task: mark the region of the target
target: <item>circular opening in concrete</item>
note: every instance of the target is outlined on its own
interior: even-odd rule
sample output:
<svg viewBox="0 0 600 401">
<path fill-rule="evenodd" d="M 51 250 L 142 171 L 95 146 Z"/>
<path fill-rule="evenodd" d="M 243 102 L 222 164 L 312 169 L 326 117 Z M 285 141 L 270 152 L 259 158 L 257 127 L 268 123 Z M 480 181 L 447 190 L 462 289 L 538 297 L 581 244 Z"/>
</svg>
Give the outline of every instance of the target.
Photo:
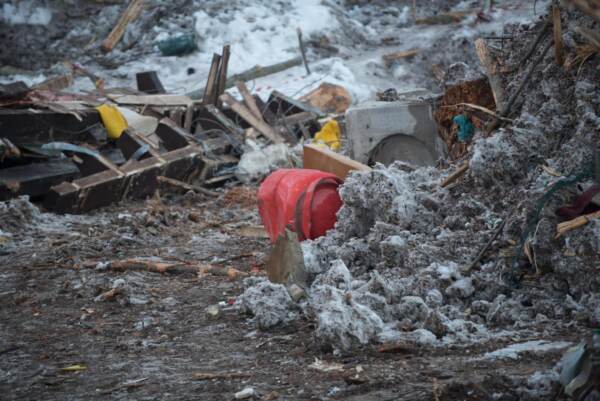
<svg viewBox="0 0 600 401">
<path fill-rule="evenodd" d="M 406 162 L 416 166 L 434 166 L 436 161 L 435 152 L 431 150 L 422 142 L 411 136 L 400 134 L 394 134 L 386 137 L 375 146 L 369 155 L 369 165 L 379 162 L 387 166 L 398 160 Z"/>
</svg>

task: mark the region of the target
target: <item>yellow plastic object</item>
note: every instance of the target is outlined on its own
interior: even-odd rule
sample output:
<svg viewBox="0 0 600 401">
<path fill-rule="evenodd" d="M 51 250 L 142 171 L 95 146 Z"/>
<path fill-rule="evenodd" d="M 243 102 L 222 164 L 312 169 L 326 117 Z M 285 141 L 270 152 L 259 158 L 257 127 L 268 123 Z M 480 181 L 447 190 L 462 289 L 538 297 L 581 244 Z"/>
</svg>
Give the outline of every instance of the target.
<svg viewBox="0 0 600 401">
<path fill-rule="evenodd" d="M 119 111 L 116 106 L 104 104 L 96 108 L 100 114 L 101 119 L 108 133 L 108 138 L 115 140 L 119 138 L 124 130 L 128 128 L 128 124 L 126 119 Z"/>
<path fill-rule="evenodd" d="M 313 144 L 325 144 L 331 149 L 335 151 L 339 150 L 341 148 L 341 144 L 340 137 L 341 137 L 339 125 L 336 120 L 330 120 L 322 127 L 320 131 L 316 133 L 313 139 Z"/>
</svg>

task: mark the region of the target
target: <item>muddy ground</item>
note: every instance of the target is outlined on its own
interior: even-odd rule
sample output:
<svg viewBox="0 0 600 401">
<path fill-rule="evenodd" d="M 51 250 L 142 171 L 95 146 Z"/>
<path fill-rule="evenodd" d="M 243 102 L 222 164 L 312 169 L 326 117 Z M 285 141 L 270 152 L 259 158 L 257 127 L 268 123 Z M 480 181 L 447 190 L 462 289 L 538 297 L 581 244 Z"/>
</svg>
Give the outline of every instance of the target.
<svg viewBox="0 0 600 401">
<path fill-rule="evenodd" d="M 253 188 L 234 187 L 216 200 L 184 195 L 119 205 L 84 216 L 41 215 L 25 201 L 11 212 L 12 217 L 3 216 L 3 227 L 18 225 L 13 236 L 3 237 L 0 289 L 0 388 L 5 400 L 87 400 L 91 399 L 164 400 L 228 400 L 245 387 L 253 387 L 262 399 L 299 400 L 483 400 L 528 398 L 519 387 L 536 371 L 545 371 L 560 359 L 561 349 L 540 354 L 524 354 L 517 360 L 476 359 L 486 352 L 504 346 L 500 343 L 431 349 L 408 347 L 382 354 L 374 344 L 336 355 L 321 347 L 314 337 L 311 323 L 304 321 L 287 328 L 266 332 L 256 331 L 254 323 L 231 303 L 243 292 L 242 277 L 198 276 L 191 265 L 231 266 L 247 274 L 264 275 L 264 262 L 269 240 L 239 236 L 238 227 L 258 223 Z M 162 274 L 141 270 L 118 272 L 103 269 L 103 262 L 150 256 L 184 263 L 175 272 Z M 125 292 L 108 301 L 94 300 L 120 278 L 125 281 Z M 324 373 L 308 367 L 316 359 L 343 364 L 343 372 Z M 194 373 L 233 373 L 243 373 L 246 377 L 198 380 Z M 577 333 L 563 333 L 543 340 L 577 342 Z M 205 312 L 207 307 L 221 303 L 219 315 L 215 317 Z"/>
</svg>

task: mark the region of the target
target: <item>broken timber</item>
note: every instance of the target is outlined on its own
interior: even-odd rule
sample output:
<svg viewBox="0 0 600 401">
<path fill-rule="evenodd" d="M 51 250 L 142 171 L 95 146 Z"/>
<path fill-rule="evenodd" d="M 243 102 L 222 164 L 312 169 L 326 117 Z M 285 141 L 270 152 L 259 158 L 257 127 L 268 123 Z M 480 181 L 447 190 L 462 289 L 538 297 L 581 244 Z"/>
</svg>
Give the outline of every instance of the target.
<svg viewBox="0 0 600 401">
<path fill-rule="evenodd" d="M 236 87 L 240 93 L 244 100 L 244 103 L 256 118 L 262 121 L 264 121 L 262 114 L 256 102 L 256 100 L 250 93 L 244 82 L 239 81 L 235 83 Z"/>
<path fill-rule="evenodd" d="M 137 73 L 136 76 L 137 87 L 139 91 L 149 94 L 162 94 L 166 93 L 166 92 L 158 76 L 156 71 L 148 71 L 146 72 Z"/>
<path fill-rule="evenodd" d="M 157 176 L 163 176 L 180 180 L 185 180 L 202 170 L 206 165 L 201 149 L 193 145 L 186 146 L 157 156 L 149 157 L 139 161 L 130 161 L 120 168 L 114 166 L 109 169 L 69 182 L 64 182 L 51 188 L 45 199 L 45 206 L 54 211 L 64 213 L 80 213 L 117 202 L 123 199 L 138 199 L 146 197 L 154 193 L 158 184 Z"/>
<path fill-rule="evenodd" d="M 143 6 L 144 0 L 132 0 L 129 5 L 121 16 L 117 24 L 110 33 L 108 37 L 104 40 L 101 47 L 104 52 L 110 52 L 120 40 L 124 34 L 128 24 L 136 19 L 139 15 L 141 11 Z"/>
<path fill-rule="evenodd" d="M 0 200 L 7 200 L 14 197 L 27 194 L 31 197 L 43 196 L 53 185 L 57 185 L 64 181 L 72 180 L 81 176 L 79 170 L 73 162 L 67 159 L 58 159 L 40 163 L 34 163 L 6 168 L 0 170 Z"/>
<path fill-rule="evenodd" d="M 219 100 L 220 96 L 224 93 L 226 84 L 227 78 L 228 65 L 230 56 L 230 45 L 226 45 L 223 47 L 219 69 L 216 91 L 215 99 L 216 99 L 215 105 L 220 108 L 222 107 L 221 101 Z"/>
<path fill-rule="evenodd" d="M 269 139 L 275 143 L 283 143 L 284 141 L 280 134 L 279 134 L 269 125 L 263 121 L 258 119 L 250 110 L 227 93 L 224 93 L 221 97 L 222 101 L 230 105 L 231 108 L 237 113 L 245 120 L 262 134 Z"/>
<path fill-rule="evenodd" d="M 325 148 L 313 145 L 305 145 L 303 153 L 303 167 L 309 169 L 316 169 L 334 174 L 343 180 L 344 180 L 351 171 L 371 171 L 371 168 L 366 165 L 334 152 Z"/>
<path fill-rule="evenodd" d="M 215 53 L 213 57 L 206 85 L 202 99 L 202 103 L 205 105 L 212 104 L 213 106 L 216 102 L 217 83 L 219 71 L 219 67 L 221 59 L 221 56 Z"/>
<path fill-rule="evenodd" d="M 246 82 L 283 71 L 302 64 L 302 57 L 298 57 L 279 63 L 268 66 L 255 66 L 244 72 L 232 76 L 227 79 L 225 85 L 225 89 L 233 87 L 236 81 L 241 81 Z M 201 89 L 187 93 L 193 99 L 200 99 L 204 97 L 205 92 Z"/>
<path fill-rule="evenodd" d="M 497 109 L 501 110 L 504 106 L 506 101 L 506 96 L 502 84 L 502 79 L 500 75 L 499 67 L 495 61 L 493 60 L 488 47 L 483 39 L 477 39 L 475 42 L 475 47 L 477 55 L 486 72 L 494 98 Z"/>
<path fill-rule="evenodd" d="M 73 113 L 62 113 L 54 111 L 42 110 L 12 109 L 1 109 L 0 114 L 0 129 L 3 137 L 8 139 L 16 145 L 38 143 L 45 143 L 54 141 L 77 142 L 96 142 L 92 130 L 97 127 L 102 129 L 99 113 L 94 109 L 78 110 L 77 115 L 82 119 L 78 119 Z"/>
</svg>

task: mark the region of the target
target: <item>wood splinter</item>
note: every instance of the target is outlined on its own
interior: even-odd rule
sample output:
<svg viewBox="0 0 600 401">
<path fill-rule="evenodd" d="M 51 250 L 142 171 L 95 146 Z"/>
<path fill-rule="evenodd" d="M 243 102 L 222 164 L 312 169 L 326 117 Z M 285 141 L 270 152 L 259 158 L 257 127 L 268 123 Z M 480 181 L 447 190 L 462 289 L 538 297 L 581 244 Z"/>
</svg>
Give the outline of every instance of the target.
<svg viewBox="0 0 600 401">
<path fill-rule="evenodd" d="M 561 18 L 560 9 L 558 5 L 553 5 L 552 7 L 553 31 L 554 35 L 555 57 L 556 63 L 561 67 L 564 63 L 564 59 L 563 46 L 562 33 Z"/>
<path fill-rule="evenodd" d="M 469 167 L 469 163 L 465 161 L 465 163 L 449 176 L 442 182 L 441 187 L 446 187 L 455 181 L 463 175 L 467 171 Z"/>
<path fill-rule="evenodd" d="M 194 185 L 190 184 L 177 180 L 163 176 L 158 176 L 157 179 L 158 182 L 162 182 L 167 184 L 196 192 L 201 193 L 208 196 L 215 197 L 219 196 L 219 193 Z"/>
<path fill-rule="evenodd" d="M 584 226 L 593 219 L 600 218 L 600 211 L 580 216 L 574 219 L 561 223 L 557 225 L 557 234 L 555 238 L 558 238 L 570 231 Z"/>
</svg>

